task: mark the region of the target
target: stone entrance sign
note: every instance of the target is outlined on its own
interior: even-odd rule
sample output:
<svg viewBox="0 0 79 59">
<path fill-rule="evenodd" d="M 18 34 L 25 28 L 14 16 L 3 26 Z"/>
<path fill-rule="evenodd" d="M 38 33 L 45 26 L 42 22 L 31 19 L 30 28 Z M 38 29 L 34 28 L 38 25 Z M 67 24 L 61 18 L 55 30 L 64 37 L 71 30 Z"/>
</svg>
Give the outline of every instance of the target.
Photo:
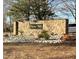
<svg viewBox="0 0 79 59">
<path fill-rule="evenodd" d="M 42 30 L 44 30 L 48 31 L 49 34 L 54 33 L 59 35 L 64 34 L 66 34 L 68 31 L 68 20 L 66 19 L 55 19 L 53 20 L 39 20 L 35 22 L 26 21 L 22 22 L 21 21 L 15 22 L 14 21 L 14 25 L 13 28 L 14 26 L 13 30 L 13 34 L 16 35 L 20 35 L 22 32 L 24 35 L 37 37 L 38 35 L 39 34 L 40 34 Z"/>
</svg>

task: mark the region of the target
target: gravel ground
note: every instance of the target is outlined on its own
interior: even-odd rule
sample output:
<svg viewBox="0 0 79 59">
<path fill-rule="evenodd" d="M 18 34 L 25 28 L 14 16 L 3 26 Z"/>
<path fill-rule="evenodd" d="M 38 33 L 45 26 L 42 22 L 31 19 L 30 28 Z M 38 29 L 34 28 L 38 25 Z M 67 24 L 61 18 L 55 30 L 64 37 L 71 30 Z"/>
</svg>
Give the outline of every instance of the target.
<svg viewBox="0 0 79 59">
<path fill-rule="evenodd" d="M 24 36 L 20 35 L 22 36 L 17 36 L 19 35 L 15 36 L 3 37 L 3 41 L 4 43 L 9 42 L 31 42 L 44 43 L 61 43 L 62 42 L 59 38 L 58 36 L 54 36 L 50 37 L 52 39 L 46 40 L 43 38 L 37 38 L 31 37 L 27 36 L 29 37 Z M 37 39 L 39 40 L 36 40 Z"/>
</svg>

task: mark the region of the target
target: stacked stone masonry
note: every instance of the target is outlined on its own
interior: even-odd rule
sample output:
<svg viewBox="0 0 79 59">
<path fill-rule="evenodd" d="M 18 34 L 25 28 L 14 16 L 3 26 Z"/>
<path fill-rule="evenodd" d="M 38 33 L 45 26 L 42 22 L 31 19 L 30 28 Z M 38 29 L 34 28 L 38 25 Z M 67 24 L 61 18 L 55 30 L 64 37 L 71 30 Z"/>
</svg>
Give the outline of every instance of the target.
<svg viewBox="0 0 79 59">
<path fill-rule="evenodd" d="M 54 20 L 39 20 L 36 22 L 26 21 L 22 22 L 18 21 L 18 25 L 16 25 L 16 22 L 14 22 L 13 34 L 16 35 L 17 30 L 16 32 L 16 30 L 17 28 L 15 27 L 18 26 L 18 34 L 19 35 L 21 34 L 21 30 L 23 34 L 27 36 L 32 36 L 37 37 L 39 33 L 40 35 L 41 31 L 46 30 L 49 34 L 50 35 L 52 33 L 58 34 L 59 35 L 66 34 L 68 30 L 67 31 L 67 26 L 68 22 L 67 21 L 69 20 L 63 19 L 58 19 Z M 41 29 L 32 29 L 30 28 L 31 24 L 42 24 L 43 26 L 43 28 Z"/>
</svg>

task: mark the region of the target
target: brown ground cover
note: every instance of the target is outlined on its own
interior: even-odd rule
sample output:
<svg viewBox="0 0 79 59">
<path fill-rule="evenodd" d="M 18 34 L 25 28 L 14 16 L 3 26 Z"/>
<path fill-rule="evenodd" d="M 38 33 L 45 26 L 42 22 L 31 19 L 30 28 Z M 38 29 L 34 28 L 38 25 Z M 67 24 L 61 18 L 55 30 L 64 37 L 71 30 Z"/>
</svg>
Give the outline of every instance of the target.
<svg viewBox="0 0 79 59">
<path fill-rule="evenodd" d="M 4 52 L 2 53 L 4 53 L 3 57 L 5 58 L 3 59 L 76 59 L 76 49 L 75 44 L 70 45 L 72 44 L 65 45 L 67 44 L 55 44 L 57 45 L 51 44 L 45 44 L 31 43 L 4 43 L 4 47 L 2 48 L 4 48 Z"/>
</svg>

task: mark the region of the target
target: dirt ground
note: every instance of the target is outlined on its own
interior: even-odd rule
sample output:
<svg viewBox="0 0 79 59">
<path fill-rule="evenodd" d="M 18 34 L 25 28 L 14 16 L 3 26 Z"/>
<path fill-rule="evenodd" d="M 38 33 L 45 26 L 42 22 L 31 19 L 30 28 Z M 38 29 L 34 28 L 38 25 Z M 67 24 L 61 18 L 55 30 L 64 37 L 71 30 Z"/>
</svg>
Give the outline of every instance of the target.
<svg viewBox="0 0 79 59">
<path fill-rule="evenodd" d="M 63 44 L 58 45 L 60 44 L 55 45 L 51 44 L 44 44 L 30 43 L 4 43 L 4 47 L 2 48 L 4 48 L 4 52 L 2 53 L 4 53 L 3 57 L 5 58 L 3 59 L 76 59 L 76 49 L 75 45 L 69 45 L 71 44 L 67 45 Z"/>
</svg>

